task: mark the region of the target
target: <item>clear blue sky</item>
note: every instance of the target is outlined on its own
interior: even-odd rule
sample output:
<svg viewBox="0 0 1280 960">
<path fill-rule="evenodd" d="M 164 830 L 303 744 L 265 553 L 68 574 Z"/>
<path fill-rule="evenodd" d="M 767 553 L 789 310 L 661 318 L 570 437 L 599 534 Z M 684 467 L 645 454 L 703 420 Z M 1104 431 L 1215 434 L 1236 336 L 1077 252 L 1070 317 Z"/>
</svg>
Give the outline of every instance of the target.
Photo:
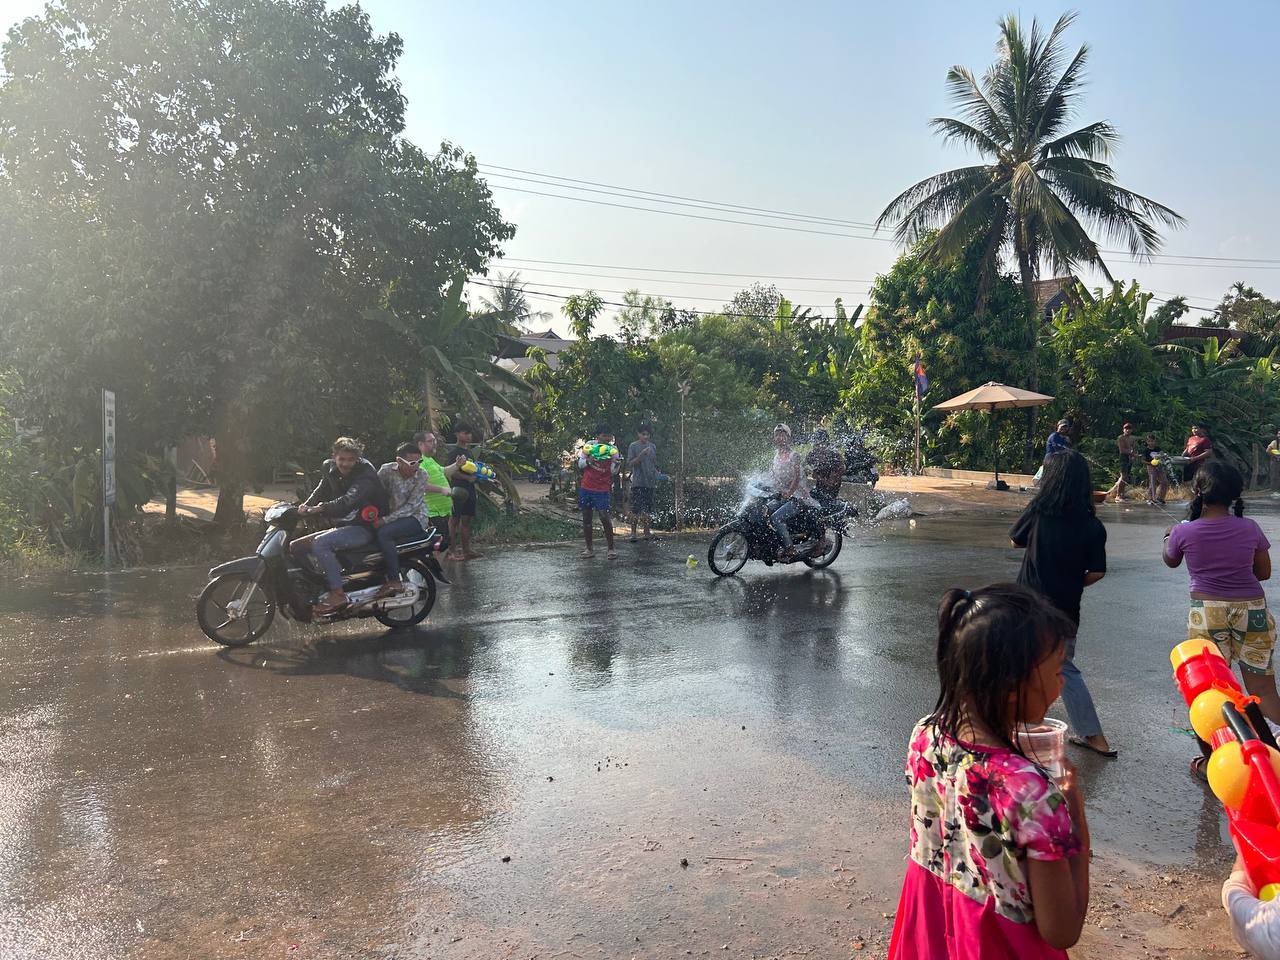
<svg viewBox="0 0 1280 960">
<path fill-rule="evenodd" d="M 408 100 L 408 135 L 426 148 L 450 139 L 488 163 L 692 197 L 854 220 L 872 221 L 892 195 L 923 176 L 970 161 L 963 150 L 942 145 L 926 126 L 931 117 L 953 113 L 945 98 L 944 73 L 956 62 L 980 71 L 993 59 L 997 18 L 1009 10 L 1051 22 L 1068 6 L 1062 3 L 864 3 L 650 2 L 645 4 L 367 0 L 376 30 L 398 32 L 406 47 L 399 71 Z M 1081 123 L 1104 118 L 1118 126 L 1124 141 L 1113 161 L 1121 182 L 1182 212 L 1190 224 L 1167 239 L 1167 253 L 1280 259 L 1280 199 L 1274 175 L 1280 136 L 1275 99 L 1274 40 L 1280 33 L 1280 4 L 1178 2 L 1081 3 L 1069 43 L 1089 42 L 1092 52 Z M 638 272 L 637 267 L 868 280 L 891 264 L 896 249 L 888 243 L 713 223 L 495 190 L 502 210 L 520 229 L 505 249 L 508 257 L 623 266 L 625 270 L 578 269 L 647 281 L 521 271 L 532 289 L 570 293 L 558 284 L 617 291 L 636 286 L 696 308 L 714 308 L 749 278 L 685 277 L 716 286 L 678 284 L 676 275 Z M 1183 267 L 1116 264 L 1113 272 L 1165 293 L 1185 293 L 1207 307 L 1236 279 L 1280 295 L 1280 266 Z M 835 294 L 857 304 L 867 289 L 866 282 L 777 282 L 794 300 L 829 310 Z M 4 20 L 40 10 L 32 0 L 6 0 Z"/>
</svg>

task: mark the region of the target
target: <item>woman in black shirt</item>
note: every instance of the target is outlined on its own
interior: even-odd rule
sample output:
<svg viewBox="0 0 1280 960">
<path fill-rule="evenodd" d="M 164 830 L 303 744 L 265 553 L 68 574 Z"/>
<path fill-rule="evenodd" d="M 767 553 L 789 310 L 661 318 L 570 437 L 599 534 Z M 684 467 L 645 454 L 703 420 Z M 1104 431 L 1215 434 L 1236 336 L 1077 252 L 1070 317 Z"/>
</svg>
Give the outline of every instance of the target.
<svg viewBox="0 0 1280 960">
<path fill-rule="evenodd" d="M 1038 590 L 1079 627 L 1081 597 L 1085 587 L 1102 580 L 1106 570 L 1106 530 L 1095 515 L 1092 486 L 1088 464 L 1079 453 L 1068 450 L 1051 454 L 1046 460 L 1039 492 L 1009 532 L 1014 546 L 1027 548 L 1017 582 Z M 1062 697 L 1073 731 L 1072 743 L 1111 758 L 1117 755 L 1105 738 L 1089 689 L 1074 662 L 1076 637 L 1070 637 L 1062 670 L 1064 681 Z"/>
</svg>

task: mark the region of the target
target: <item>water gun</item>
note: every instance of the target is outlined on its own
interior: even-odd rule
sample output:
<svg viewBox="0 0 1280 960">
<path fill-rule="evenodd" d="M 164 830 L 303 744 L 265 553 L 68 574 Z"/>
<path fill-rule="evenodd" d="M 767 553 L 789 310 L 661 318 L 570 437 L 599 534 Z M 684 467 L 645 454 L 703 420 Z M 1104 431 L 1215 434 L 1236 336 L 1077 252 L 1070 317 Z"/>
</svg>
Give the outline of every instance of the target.
<svg viewBox="0 0 1280 960">
<path fill-rule="evenodd" d="M 460 469 L 462 473 L 477 476 L 482 479 L 491 481 L 496 479 L 497 475 L 495 470 L 486 464 L 467 459 Z"/>
<path fill-rule="evenodd" d="M 1230 833 L 1260 900 L 1273 900 L 1280 892 L 1280 753 L 1256 697 L 1246 695 L 1213 641 L 1193 638 L 1176 646 L 1170 656 L 1175 682 L 1189 709 L 1191 723 L 1198 737 L 1212 749 L 1205 769 L 1211 789 L 1226 809 Z"/>
<path fill-rule="evenodd" d="M 615 459 L 620 455 L 617 447 L 611 444 L 605 443 L 588 444 L 584 449 L 589 458 L 599 461 L 606 461 Z"/>
</svg>

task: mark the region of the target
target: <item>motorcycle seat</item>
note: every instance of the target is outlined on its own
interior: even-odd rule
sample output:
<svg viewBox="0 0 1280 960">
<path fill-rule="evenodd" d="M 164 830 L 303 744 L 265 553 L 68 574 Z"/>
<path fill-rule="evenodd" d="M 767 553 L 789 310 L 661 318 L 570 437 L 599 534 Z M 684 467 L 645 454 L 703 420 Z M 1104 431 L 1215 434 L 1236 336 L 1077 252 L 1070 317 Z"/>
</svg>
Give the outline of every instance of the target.
<svg viewBox="0 0 1280 960">
<path fill-rule="evenodd" d="M 367 547 L 359 547 L 351 550 L 338 551 L 337 556 L 343 569 L 370 568 L 381 565 L 383 561 L 382 554 L 377 551 L 370 552 Z M 434 539 L 433 535 L 397 544 L 397 552 L 401 555 L 429 547 Z"/>
</svg>

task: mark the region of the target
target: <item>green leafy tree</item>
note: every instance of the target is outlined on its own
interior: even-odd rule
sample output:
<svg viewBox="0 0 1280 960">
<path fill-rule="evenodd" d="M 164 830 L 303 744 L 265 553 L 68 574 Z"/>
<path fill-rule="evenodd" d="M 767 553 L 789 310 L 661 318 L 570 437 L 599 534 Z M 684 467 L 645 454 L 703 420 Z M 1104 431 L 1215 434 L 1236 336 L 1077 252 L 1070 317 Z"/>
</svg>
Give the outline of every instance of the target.
<svg viewBox="0 0 1280 960">
<path fill-rule="evenodd" d="M 1071 129 L 1078 108 L 1089 48 L 1083 44 L 1070 56 L 1062 37 L 1076 15 L 1065 14 L 1046 35 L 1034 19 L 1028 32 L 1013 14 L 1001 20 L 998 58 L 979 81 L 965 66 L 953 66 L 946 76 L 949 92 L 962 118 L 935 118 L 931 126 L 948 142 L 955 142 L 978 152 L 985 162 L 936 174 L 907 188 L 886 206 L 877 225 L 895 225 L 898 240 L 913 244 L 935 228 L 926 253 L 939 261 L 963 256 L 976 243 L 983 252 L 975 301 L 979 314 L 988 310 L 989 296 L 999 274 L 1002 254 L 1010 254 L 1018 266 L 1029 324 L 1038 325 L 1032 292 L 1043 262 L 1058 272 L 1069 272 L 1081 265 L 1093 266 L 1110 279 L 1110 272 L 1089 228 L 1125 246 L 1131 255 L 1145 257 L 1161 249 L 1159 226 L 1178 226 L 1184 219 L 1169 208 L 1119 185 L 1108 160 L 1119 139 L 1115 128 L 1104 119 Z M 1039 388 L 1036 340 L 1033 336 L 1028 386 Z M 1027 459 L 1035 439 L 1035 408 L 1028 418 Z"/>
<path fill-rule="evenodd" d="M 514 229 L 500 219 L 472 158 L 449 144 L 430 156 L 402 137 L 404 99 L 393 73 L 402 46 L 398 36 L 375 36 L 365 13 L 353 5 L 329 10 L 321 0 L 133 0 L 127 10 L 90 0 L 62 0 L 11 31 L 3 52 L 5 80 L 0 85 L 0 209 L 17 242 L 0 245 L 0 330 L 21 376 L 17 406 L 53 437 L 76 443 L 95 435 L 98 388 L 114 386 L 121 397 L 121 442 L 144 451 L 198 432 L 218 439 L 221 520 L 238 517 L 244 485 L 282 459 L 323 448 L 336 431 L 378 437 L 388 403 L 420 392 L 417 348 L 405 349 L 404 326 L 369 318 L 373 307 L 418 324 L 444 309 L 441 291 L 457 273 L 479 273 Z"/>
</svg>

